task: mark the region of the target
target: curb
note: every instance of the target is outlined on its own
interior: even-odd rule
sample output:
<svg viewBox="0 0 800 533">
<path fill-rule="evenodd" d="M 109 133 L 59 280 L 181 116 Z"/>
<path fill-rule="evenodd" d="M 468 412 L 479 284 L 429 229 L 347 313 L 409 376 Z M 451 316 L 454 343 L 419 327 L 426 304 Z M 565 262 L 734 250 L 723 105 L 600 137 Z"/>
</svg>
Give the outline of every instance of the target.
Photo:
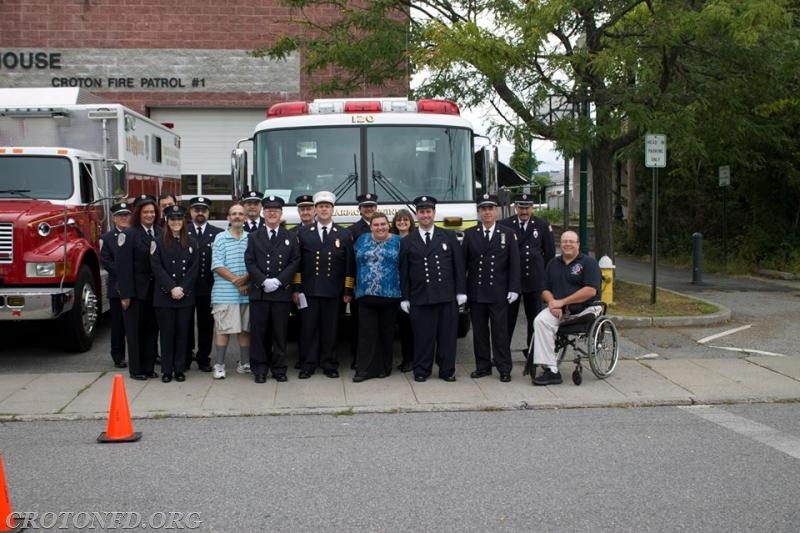
<svg viewBox="0 0 800 533">
<path fill-rule="evenodd" d="M 731 319 L 732 313 L 730 309 L 717 303 L 668 289 L 659 287 L 658 289 L 674 294 L 701 302 L 719 308 L 716 312 L 704 315 L 682 316 L 636 316 L 638 317 L 627 316 L 609 315 L 616 325 L 620 328 L 670 327 L 681 327 L 704 326 L 714 325 L 724 323 Z"/>
</svg>

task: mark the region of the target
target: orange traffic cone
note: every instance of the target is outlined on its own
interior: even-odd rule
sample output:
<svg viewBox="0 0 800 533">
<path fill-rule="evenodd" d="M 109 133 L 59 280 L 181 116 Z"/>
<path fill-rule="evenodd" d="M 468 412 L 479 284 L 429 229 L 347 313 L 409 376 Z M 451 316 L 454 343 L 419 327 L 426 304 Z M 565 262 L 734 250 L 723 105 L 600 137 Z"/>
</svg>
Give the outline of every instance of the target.
<svg viewBox="0 0 800 533">
<path fill-rule="evenodd" d="M 132 431 L 133 429 L 124 382 L 122 374 L 118 374 L 114 376 L 107 430 L 98 437 L 97 441 L 102 443 L 115 442 L 129 442 L 138 441 L 141 437 L 141 433 Z"/>
<path fill-rule="evenodd" d="M 16 519 L 13 513 L 9 494 L 7 489 L 3 465 L 2 455 L 0 455 L 0 520 L 3 520 L 0 524 L 0 532 L 17 532 L 22 530 L 22 526 L 16 526 Z"/>
</svg>

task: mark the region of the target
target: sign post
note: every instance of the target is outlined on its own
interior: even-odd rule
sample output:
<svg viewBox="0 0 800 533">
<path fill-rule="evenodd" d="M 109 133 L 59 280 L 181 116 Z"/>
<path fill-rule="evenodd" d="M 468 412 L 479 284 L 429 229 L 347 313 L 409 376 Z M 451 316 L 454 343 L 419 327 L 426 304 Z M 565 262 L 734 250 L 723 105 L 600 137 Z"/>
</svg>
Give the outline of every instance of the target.
<svg viewBox="0 0 800 533">
<path fill-rule="evenodd" d="M 662 134 L 647 134 L 645 137 L 645 166 L 652 169 L 652 193 L 651 208 L 652 212 L 651 233 L 651 291 L 650 304 L 655 306 L 656 300 L 657 258 L 658 249 L 657 245 L 658 225 L 658 168 L 665 168 L 667 159 L 667 150 L 666 135 Z"/>
<path fill-rule="evenodd" d="M 724 271 L 727 271 L 727 225 L 726 192 L 730 184 L 731 170 L 729 165 L 719 166 L 719 185 L 722 189 L 723 217 L 723 263 Z"/>
</svg>

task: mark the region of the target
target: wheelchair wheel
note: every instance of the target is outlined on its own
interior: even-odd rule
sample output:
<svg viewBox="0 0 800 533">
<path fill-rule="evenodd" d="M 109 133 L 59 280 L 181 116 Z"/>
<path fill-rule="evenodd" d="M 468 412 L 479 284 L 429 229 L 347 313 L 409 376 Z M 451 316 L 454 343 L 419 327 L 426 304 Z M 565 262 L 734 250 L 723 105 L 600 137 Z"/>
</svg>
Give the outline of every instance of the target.
<svg viewBox="0 0 800 533">
<path fill-rule="evenodd" d="M 617 365 L 619 353 L 618 334 L 616 327 L 613 322 L 607 317 L 601 316 L 592 325 L 589 335 L 589 361 L 591 369 L 597 378 L 602 379 L 611 375 Z"/>
</svg>

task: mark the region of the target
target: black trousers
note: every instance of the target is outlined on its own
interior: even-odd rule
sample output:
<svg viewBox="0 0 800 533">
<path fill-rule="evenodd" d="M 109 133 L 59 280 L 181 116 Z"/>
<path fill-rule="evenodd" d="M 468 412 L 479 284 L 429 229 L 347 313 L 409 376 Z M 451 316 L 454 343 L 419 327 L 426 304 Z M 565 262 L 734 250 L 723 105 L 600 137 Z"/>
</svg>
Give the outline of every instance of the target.
<svg viewBox="0 0 800 533">
<path fill-rule="evenodd" d="M 360 340 L 360 328 L 359 324 L 360 316 L 360 302 L 354 299 L 349 303 L 350 315 L 350 350 L 354 360 L 357 360 L 357 354 L 359 353 L 358 348 Z"/>
<path fill-rule="evenodd" d="M 365 296 L 359 299 L 360 317 L 359 321 L 360 327 L 357 360 L 357 374 L 362 376 L 375 377 L 382 375 L 387 376 L 392 372 L 392 351 L 398 306 L 398 299 L 369 296 Z"/>
<path fill-rule="evenodd" d="M 510 345 L 510 339 L 508 333 L 508 304 L 506 300 L 496 303 L 470 303 L 470 315 L 473 331 L 473 344 L 477 371 L 492 371 L 492 354 L 494 357 L 494 364 L 501 374 L 511 373 L 512 363 Z"/>
<path fill-rule="evenodd" d="M 164 375 L 183 374 L 187 368 L 184 356 L 188 339 L 189 326 L 194 308 L 189 306 L 176 308 L 168 307 L 156 307 L 155 312 L 160 331 L 161 363 L 161 370 Z"/>
<path fill-rule="evenodd" d="M 154 309 L 152 305 L 152 300 L 141 300 L 131 297 L 129 308 L 123 312 L 128 352 L 130 375 L 150 374 L 154 371 L 155 357 L 157 352 L 158 330 Z"/>
<path fill-rule="evenodd" d="M 439 367 L 439 377 L 451 377 L 455 371 L 456 347 L 457 341 L 458 307 L 454 297 L 452 302 L 438 304 L 411 306 L 410 320 L 414 338 L 414 375 L 428 377 L 432 372 L 434 359 Z"/>
<path fill-rule="evenodd" d="M 124 315 L 119 298 L 109 298 L 111 328 L 110 347 L 110 353 L 114 363 L 125 361 L 126 356 Z"/>
<path fill-rule="evenodd" d="M 404 312 L 398 310 L 397 315 L 397 319 L 401 348 L 401 363 L 404 365 L 410 365 L 413 363 L 414 355 L 414 343 L 413 334 L 411 326 L 410 316 Z"/>
<path fill-rule="evenodd" d="M 301 333 L 303 341 L 300 346 L 303 351 L 301 355 L 302 369 L 312 374 L 319 365 L 325 371 L 338 370 L 338 359 L 336 351 L 336 345 L 340 298 L 329 298 L 307 297 L 308 306 L 300 311 L 301 317 Z"/>
<path fill-rule="evenodd" d="M 198 366 L 206 366 L 210 364 L 210 356 L 213 344 L 214 330 L 214 321 L 212 313 L 211 295 L 203 296 L 197 295 L 195 298 L 195 304 L 190 320 L 189 328 L 187 336 L 188 341 L 186 351 L 186 368 L 190 367 L 193 356 L 193 351 L 197 346 L 197 352 L 195 356 Z M 195 323 L 197 334 L 197 342 L 195 345 Z"/>
<path fill-rule="evenodd" d="M 292 306 L 292 302 L 279 302 L 255 300 L 251 300 L 249 304 L 251 341 L 250 350 L 250 358 L 251 372 L 256 375 L 266 375 L 269 369 L 274 376 L 286 374 L 287 366 L 287 344 L 289 317 Z"/>
<path fill-rule="evenodd" d="M 523 292 L 515 302 L 509 305 L 508 316 L 508 332 L 509 342 L 512 339 L 517 322 L 518 313 L 520 305 L 520 300 L 523 302 L 527 325 L 526 348 L 530 345 L 534 330 L 533 321 L 542 308 L 541 291 Z"/>
</svg>

